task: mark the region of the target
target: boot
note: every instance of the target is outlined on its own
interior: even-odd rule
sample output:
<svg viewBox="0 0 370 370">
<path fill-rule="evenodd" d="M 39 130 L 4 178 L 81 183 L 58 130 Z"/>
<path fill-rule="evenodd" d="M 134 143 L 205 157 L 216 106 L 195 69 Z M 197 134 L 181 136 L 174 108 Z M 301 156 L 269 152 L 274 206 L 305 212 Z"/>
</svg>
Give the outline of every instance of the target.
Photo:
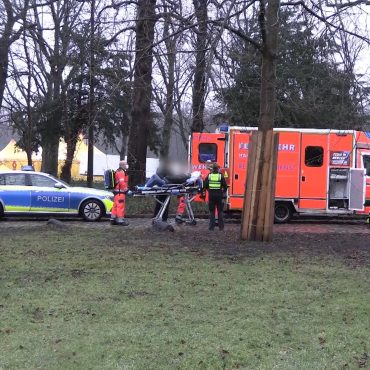
<svg viewBox="0 0 370 370">
<path fill-rule="evenodd" d="M 178 224 L 182 224 L 184 221 L 182 216 L 180 215 L 176 215 L 175 220 L 176 223 Z"/>
</svg>

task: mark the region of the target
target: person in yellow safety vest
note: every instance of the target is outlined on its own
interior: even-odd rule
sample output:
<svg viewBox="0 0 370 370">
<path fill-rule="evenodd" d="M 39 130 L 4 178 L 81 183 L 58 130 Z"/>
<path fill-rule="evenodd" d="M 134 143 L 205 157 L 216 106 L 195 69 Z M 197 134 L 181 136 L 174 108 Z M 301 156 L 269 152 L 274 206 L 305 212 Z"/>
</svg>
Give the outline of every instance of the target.
<svg viewBox="0 0 370 370">
<path fill-rule="evenodd" d="M 206 169 L 212 173 L 213 168 L 213 164 L 217 162 L 212 162 L 211 160 L 207 160 L 206 163 Z M 228 173 L 226 169 L 224 168 L 220 168 L 220 172 L 225 178 L 227 184 L 228 178 Z M 215 224 L 217 227 L 218 223 L 218 212 L 216 207 L 215 212 Z"/>
<path fill-rule="evenodd" d="M 220 166 L 216 163 L 212 163 L 212 171 L 207 177 L 204 182 L 204 189 L 208 190 L 208 199 L 209 205 L 210 219 L 209 230 L 214 230 L 216 225 L 215 216 L 216 208 L 218 213 L 218 225 L 220 230 L 224 230 L 223 211 L 223 199 L 225 194 L 227 190 L 227 184 L 224 176 L 220 172 Z"/>
</svg>

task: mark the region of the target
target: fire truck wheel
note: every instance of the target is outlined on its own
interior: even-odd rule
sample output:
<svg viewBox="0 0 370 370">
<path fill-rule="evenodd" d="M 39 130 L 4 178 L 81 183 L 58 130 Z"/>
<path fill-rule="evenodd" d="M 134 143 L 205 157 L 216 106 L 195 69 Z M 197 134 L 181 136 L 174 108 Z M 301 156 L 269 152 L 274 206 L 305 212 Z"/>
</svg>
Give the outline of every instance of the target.
<svg viewBox="0 0 370 370">
<path fill-rule="evenodd" d="M 291 219 L 292 215 L 292 208 L 290 204 L 288 203 L 276 203 L 275 206 L 275 210 L 274 219 L 275 223 L 285 223 L 289 221 Z"/>
</svg>

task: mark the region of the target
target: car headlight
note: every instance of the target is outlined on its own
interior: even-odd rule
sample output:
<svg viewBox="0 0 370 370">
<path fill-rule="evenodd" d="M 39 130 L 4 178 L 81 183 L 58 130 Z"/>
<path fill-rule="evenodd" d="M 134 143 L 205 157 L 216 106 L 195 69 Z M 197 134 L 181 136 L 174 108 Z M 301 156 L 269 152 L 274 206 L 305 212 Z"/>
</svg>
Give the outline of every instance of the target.
<svg viewBox="0 0 370 370">
<path fill-rule="evenodd" d="M 109 196 L 111 195 L 105 197 L 105 198 L 110 200 L 110 201 L 114 202 L 114 196 L 113 195 Z"/>
</svg>

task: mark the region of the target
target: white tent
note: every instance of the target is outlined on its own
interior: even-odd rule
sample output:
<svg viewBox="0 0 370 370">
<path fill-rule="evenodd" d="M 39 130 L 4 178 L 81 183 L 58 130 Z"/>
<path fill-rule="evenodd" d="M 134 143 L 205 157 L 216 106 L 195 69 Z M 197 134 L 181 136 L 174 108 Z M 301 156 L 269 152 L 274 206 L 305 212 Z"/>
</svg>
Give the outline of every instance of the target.
<svg viewBox="0 0 370 370">
<path fill-rule="evenodd" d="M 27 157 L 26 152 L 16 146 L 16 141 L 12 138 L 7 146 L 0 152 L 0 164 L 6 168 L 12 168 L 12 163 L 16 163 L 16 168 L 19 169 L 23 165 L 27 163 Z M 94 146 L 94 168 L 93 172 L 94 176 L 103 176 L 105 169 L 116 169 L 120 160 L 120 155 L 110 155 L 106 154 Z M 81 175 L 87 175 L 88 151 L 88 146 L 82 136 L 81 136 L 77 144 L 74 156 L 74 160 L 79 168 L 78 173 Z M 158 166 L 159 160 L 156 158 L 147 158 L 146 163 L 146 177 L 148 178 L 154 174 Z M 67 145 L 62 139 L 59 144 L 58 157 L 58 161 L 63 161 L 66 159 L 67 149 Z M 42 151 L 41 147 L 37 153 L 32 153 L 32 158 L 33 162 L 38 162 L 38 167 L 41 167 Z"/>
</svg>

